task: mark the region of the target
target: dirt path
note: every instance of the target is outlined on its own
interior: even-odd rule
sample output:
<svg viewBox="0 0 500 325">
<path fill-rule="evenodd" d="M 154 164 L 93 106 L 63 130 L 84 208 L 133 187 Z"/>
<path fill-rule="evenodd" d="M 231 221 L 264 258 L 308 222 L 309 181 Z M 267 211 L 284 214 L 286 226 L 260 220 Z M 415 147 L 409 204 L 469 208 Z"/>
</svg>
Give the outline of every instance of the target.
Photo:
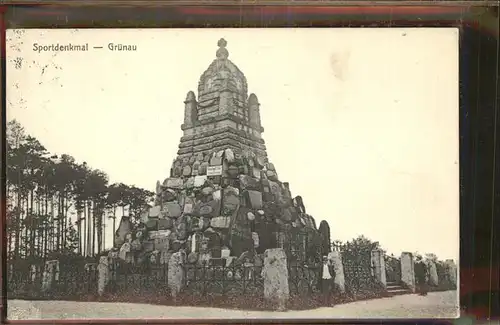
<svg viewBox="0 0 500 325">
<path fill-rule="evenodd" d="M 324 319 L 353 318 L 426 318 L 455 318 L 458 313 L 458 299 L 456 291 L 430 293 L 427 297 L 415 295 L 405 295 L 388 298 L 370 300 L 304 311 L 268 312 L 217 309 L 219 308 L 184 307 L 162 306 L 142 304 L 57 301 L 34 301 L 8 300 L 8 319 L 66 319 L 103 318 L 178 319 L 253 319 L 320 318 Z"/>
</svg>

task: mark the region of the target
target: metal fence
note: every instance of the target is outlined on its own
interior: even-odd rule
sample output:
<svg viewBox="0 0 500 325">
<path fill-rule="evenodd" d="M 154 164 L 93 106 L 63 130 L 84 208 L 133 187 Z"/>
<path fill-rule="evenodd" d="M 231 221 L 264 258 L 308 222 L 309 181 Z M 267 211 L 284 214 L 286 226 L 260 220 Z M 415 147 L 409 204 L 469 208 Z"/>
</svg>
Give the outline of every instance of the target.
<svg viewBox="0 0 500 325">
<path fill-rule="evenodd" d="M 299 295 L 306 294 L 311 294 L 316 292 L 320 290 L 321 273 L 321 265 L 288 265 L 288 273 L 289 289 L 291 294 Z"/>
<path fill-rule="evenodd" d="M 148 291 L 162 294 L 168 291 L 168 264 L 150 264 L 143 266 L 138 266 L 120 262 L 110 264 L 110 280 L 106 289 L 111 293 L 115 294 L 122 293 L 136 293 Z"/>
<path fill-rule="evenodd" d="M 371 251 L 366 250 L 349 250 L 344 247 L 341 247 L 342 255 L 342 261 L 344 270 L 345 284 L 347 290 L 352 293 L 371 291 L 376 283 L 374 266 L 371 259 Z"/>
<path fill-rule="evenodd" d="M 8 282 L 7 291 L 7 295 L 9 299 L 16 298 L 20 299 L 33 297 L 41 293 L 42 282 L 44 269 L 44 263 L 39 263 L 31 265 L 19 265 L 7 263 L 7 276 Z"/>
<path fill-rule="evenodd" d="M 234 264 L 227 266 L 222 262 L 218 265 L 184 265 L 185 279 L 185 291 L 193 293 L 198 293 L 205 296 L 208 293 L 217 295 L 225 295 L 229 293 L 241 294 L 254 293 L 260 293 L 263 289 L 262 266 L 256 266 L 252 264 Z"/>
<path fill-rule="evenodd" d="M 71 297 L 77 298 L 83 296 L 89 295 L 93 296 L 97 295 L 97 288 L 98 278 L 97 263 L 88 263 L 85 265 L 63 265 L 52 274 L 52 284 L 49 292 L 52 297 L 70 298 Z"/>
<path fill-rule="evenodd" d="M 51 274 L 52 279 L 45 279 L 51 284 L 44 293 L 42 289 L 44 278 L 44 274 L 48 271 L 46 263 L 41 262 L 36 264 L 26 265 L 8 265 L 8 279 L 7 294 L 10 299 L 16 298 L 19 299 L 35 299 L 48 298 L 52 299 L 75 298 L 79 298 L 85 295 L 95 295 L 97 292 L 97 267 L 84 268 L 80 263 L 60 265 Z"/>
</svg>

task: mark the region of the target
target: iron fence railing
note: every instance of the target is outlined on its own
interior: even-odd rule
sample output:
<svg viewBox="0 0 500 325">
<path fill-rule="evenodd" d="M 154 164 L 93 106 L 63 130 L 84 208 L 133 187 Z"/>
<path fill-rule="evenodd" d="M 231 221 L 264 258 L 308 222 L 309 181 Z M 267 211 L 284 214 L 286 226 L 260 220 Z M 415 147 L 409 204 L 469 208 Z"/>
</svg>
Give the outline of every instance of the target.
<svg viewBox="0 0 500 325">
<path fill-rule="evenodd" d="M 310 294 L 316 292 L 320 290 L 321 272 L 321 265 L 288 265 L 288 275 L 289 289 L 291 294 Z"/>
<path fill-rule="evenodd" d="M 223 263 L 216 265 L 205 264 L 203 265 L 183 265 L 185 274 L 184 278 L 185 290 L 206 295 L 207 293 L 224 295 L 230 292 L 234 292 L 243 294 L 263 290 L 262 266 L 256 266 L 252 264 L 234 264 L 227 266 Z"/>
<path fill-rule="evenodd" d="M 117 293 L 135 291 L 155 291 L 162 293 L 168 289 L 168 264 L 151 264 L 139 266 L 125 263 L 111 263 L 109 266 L 109 278 L 110 280 L 107 287 L 107 290 L 112 293 Z"/>
<path fill-rule="evenodd" d="M 8 265 L 7 272 L 7 294 L 9 298 L 22 298 L 36 295 L 34 294 L 41 292 L 44 268 L 45 268 L 44 264 L 40 263 L 38 264 L 34 264 L 27 267 L 26 266 L 18 267 L 15 265 Z"/>
</svg>

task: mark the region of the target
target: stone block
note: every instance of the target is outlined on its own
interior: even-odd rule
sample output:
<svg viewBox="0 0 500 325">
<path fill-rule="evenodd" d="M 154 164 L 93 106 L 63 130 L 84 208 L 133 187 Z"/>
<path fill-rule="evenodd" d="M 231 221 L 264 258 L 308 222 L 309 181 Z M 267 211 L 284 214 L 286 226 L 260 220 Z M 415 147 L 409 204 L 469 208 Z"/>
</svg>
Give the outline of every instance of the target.
<svg viewBox="0 0 500 325">
<path fill-rule="evenodd" d="M 266 202 L 274 202 L 274 197 L 272 193 L 268 192 L 263 192 L 262 195 L 263 201 Z"/>
<path fill-rule="evenodd" d="M 158 220 L 156 219 L 148 219 L 145 224 L 147 229 L 150 230 L 156 230 L 158 226 Z"/>
<path fill-rule="evenodd" d="M 118 255 L 120 259 L 126 262 L 130 262 L 129 258 L 129 254 L 131 251 L 131 247 L 130 243 L 124 243 L 120 248 L 119 253 Z"/>
<path fill-rule="evenodd" d="M 149 214 L 148 218 L 159 218 L 159 217 L 161 213 L 161 206 L 155 206 L 151 208 L 150 207 Z"/>
<path fill-rule="evenodd" d="M 172 169 L 172 176 L 176 178 L 181 177 L 182 175 L 182 167 L 178 166 Z"/>
<path fill-rule="evenodd" d="M 198 187 L 196 188 L 202 187 L 204 186 L 207 180 L 207 176 L 205 175 L 201 176 L 196 176 L 194 182 L 194 187 Z"/>
<path fill-rule="evenodd" d="M 173 201 L 177 198 L 177 194 L 175 190 L 169 188 L 169 189 L 164 190 L 161 195 L 162 201 L 165 202 L 169 202 Z"/>
<path fill-rule="evenodd" d="M 194 188 L 195 182 L 195 177 L 189 177 L 184 184 L 184 188 L 186 189 L 190 189 Z"/>
<path fill-rule="evenodd" d="M 107 256 L 101 256 L 99 260 L 99 263 L 97 267 L 98 271 L 98 295 L 101 296 L 104 294 L 107 285 L 108 285 L 110 278 L 110 274 L 109 261 Z"/>
<path fill-rule="evenodd" d="M 261 176 L 261 171 L 260 169 L 256 167 L 252 167 L 252 176 L 257 179 L 260 180 Z"/>
<path fill-rule="evenodd" d="M 294 207 L 296 207 L 300 213 L 306 213 L 306 211 L 305 207 L 303 203 L 303 200 L 301 196 L 296 196 L 292 201 Z"/>
<path fill-rule="evenodd" d="M 282 200 L 281 199 L 282 196 L 281 187 L 279 183 L 272 181 L 268 181 L 270 190 L 274 197 L 276 201 Z"/>
<path fill-rule="evenodd" d="M 185 277 L 183 265 L 185 264 L 186 258 L 184 251 L 180 251 L 171 255 L 171 256 L 168 262 L 168 285 L 170 289 L 171 295 L 175 300 L 182 289 L 184 284 L 184 277 Z"/>
<path fill-rule="evenodd" d="M 152 247 L 146 247 L 148 245 L 145 245 L 145 252 L 146 251 L 151 251 L 155 250 L 159 251 L 164 250 L 168 250 L 169 248 L 169 239 L 168 237 L 164 237 L 162 238 L 158 238 L 154 239 L 154 246 Z"/>
<path fill-rule="evenodd" d="M 218 216 L 220 217 L 215 217 L 211 219 L 210 224 L 211 227 L 214 228 L 218 228 L 225 229 L 229 228 L 231 220 L 231 218 L 230 217 Z"/>
<path fill-rule="evenodd" d="M 242 165 L 238 167 L 239 169 L 239 173 L 244 175 L 248 175 L 249 173 L 249 169 L 247 165 Z"/>
<path fill-rule="evenodd" d="M 233 150 L 232 150 L 229 148 L 225 150 L 225 155 L 224 155 L 227 162 L 231 163 L 235 161 L 235 156 Z"/>
<path fill-rule="evenodd" d="M 267 249 L 264 253 L 264 263 L 262 271 L 262 276 L 264 279 L 264 298 L 275 305 L 278 310 L 285 310 L 286 303 L 289 298 L 288 272 L 286 255 L 284 250 L 280 248 L 276 248 L 274 249 Z"/>
<path fill-rule="evenodd" d="M 273 171 L 267 170 L 266 173 L 267 178 L 270 180 L 274 181 L 278 181 L 278 177 L 275 171 Z"/>
<path fill-rule="evenodd" d="M 259 236 L 257 232 L 252 232 L 252 239 L 254 243 L 254 248 L 258 248 L 259 246 Z"/>
<path fill-rule="evenodd" d="M 59 261 L 57 260 L 53 260 L 49 261 L 46 261 L 44 266 L 44 270 L 42 276 L 42 288 L 41 288 L 43 292 L 46 292 L 52 288 L 54 284 L 54 281 L 58 281 L 59 275 Z"/>
<path fill-rule="evenodd" d="M 188 177 L 192 175 L 192 170 L 190 166 L 188 165 L 186 166 L 184 166 L 183 169 L 182 174 L 184 177 Z"/>
<path fill-rule="evenodd" d="M 263 208 L 262 192 L 252 190 L 248 190 L 244 192 L 245 199 L 247 204 L 250 208 L 258 210 Z"/>
<path fill-rule="evenodd" d="M 187 214 L 191 214 L 193 211 L 194 206 L 193 205 L 192 203 L 185 203 L 183 210 L 183 213 Z"/>
<path fill-rule="evenodd" d="M 199 232 L 194 232 L 188 239 L 188 251 L 191 252 L 200 252 L 201 245 L 203 240 L 203 235 Z"/>
<path fill-rule="evenodd" d="M 231 165 L 228 168 L 227 173 L 229 177 L 234 178 L 238 177 L 239 173 L 239 168 L 237 166 Z"/>
<path fill-rule="evenodd" d="M 222 192 L 220 189 L 215 191 L 212 194 L 212 196 L 213 200 L 218 201 L 220 201 L 222 197 Z"/>
<path fill-rule="evenodd" d="M 183 178 L 168 178 L 164 181 L 164 185 L 166 188 L 177 189 L 182 189 L 184 182 L 182 179 Z M 182 173 L 182 169 L 180 173 L 181 175 Z"/>
<path fill-rule="evenodd" d="M 148 234 L 149 239 L 163 238 L 167 238 L 170 236 L 171 232 L 171 230 L 159 230 L 157 231 L 149 231 Z"/>
<path fill-rule="evenodd" d="M 169 218 L 165 218 L 167 219 L 159 219 L 157 223 L 157 228 L 160 230 L 167 230 L 173 228 L 173 221 Z"/>
<path fill-rule="evenodd" d="M 412 253 L 407 252 L 403 252 L 401 255 L 401 281 L 413 292 L 415 292 L 416 286 L 415 280 L 414 259 Z"/>
<path fill-rule="evenodd" d="M 205 175 L 206 175 L 207 171 L 207 170 L 210 165 L 208 162 L 203 162 L 202 164 L 201 162 L 198 172 L 198 176 Z"/>
<path fill-rule="evenodd" d="M 227 213 L 231 213 L 235 211 L 238 207 L 240 204 L 239 191 L 237 188 L 231 187 L 227 186 L 229 187 L 224 188 L 223 191 L 223 201 L 222 199 L 223 208 Z"/>
<path fill-rule="evenodd" d="M 427 265 L 429 273 L 429 284 L 432 286 L 438 286 L 439 282 L 436 265 L 434 261 L 429 261 L 431 260 L 427 261 Z"/>
<path fill-rule="evenodd" d="M 173 218 L 177 218 L 182 214 L 182 210 L 180 205 L 176 202 L 168 202 L 164 204 L 164 209 L 168 217 Z"/>
<path fill-rule="evenodd" d="M 380 250 L 373 250 L 371 253 L 371 261 L 373 268 L 375 278 L 385 287 L 387 286 L 385 259 L 384 252 Z"/>
<path fill-rule="evenodd" d="M 168 264 L 168 260 L 169 261 L 172 254 L 173 253 L 167 250 L 163 250 L 161 251 L 160 252 L 160 264 Z"/>
<path fill-rule="evenodd" d="M 455 286 L 457 286 L 457 266 L 453 260 L 451 259 L 449 259 L 445 261 L 446 269 L 446 273 L 451 283 Z"/>
<path fill-rule="evenodd" d="M 121 246 L 125 241 L 126 235 L 132 231 L 133 227 L 133 226 L 128 216 L 123 216 L 121 219 L 119 226 L 115 234 L 115 243 L 117 246 Z"/>
<path fill-rule="evenodd" d="M 261 188 L 261 184 L 259 179 L 246 175 L 239 175 L 240 185 L 242 189 L 253 190 L 260 190 Z"/>
<path fill-rule="evenodd" d="M 211 158 L 210 162 L 210 166 L 218 166 L 222 165 L 222 157 L 214 157 L 212 158 Z"/>
<path fill-rule="evenodd" d="M 195 161 L 192 166 L 192 176 L 196 176 L 198 175 L 201 163 L 199 161 Z"/>
<path fill-rule="evenodd" d="M 205 187 L 201 190 L 201 194 L 205 196 L 210 196 L 214 192 L 214 188 L 210 187 L 211 186 L 207 186 Z"/>
<path fill-rule="evenodd" d="M 212 218 L 213 217 L 219 216 L 221 208 L 221 201 L 211 200 L 213 201 L 205 202 L 200 202 L 195 205 L 194 212 L 195 215 Z"/>
</svg>

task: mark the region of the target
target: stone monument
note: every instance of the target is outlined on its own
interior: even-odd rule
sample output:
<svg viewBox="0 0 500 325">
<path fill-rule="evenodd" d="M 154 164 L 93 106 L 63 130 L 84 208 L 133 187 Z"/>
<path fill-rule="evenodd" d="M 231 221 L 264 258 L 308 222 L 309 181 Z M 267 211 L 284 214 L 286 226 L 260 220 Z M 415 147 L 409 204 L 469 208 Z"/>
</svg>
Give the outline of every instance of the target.
<svg viewBox="0 0 500 325">
<path fill-rule="evenodd" d="M 286 253 L 310 257 L 315 245 L 323 239 L 312 216 L 307 214 L 301 196 L 292 197 L 289 184 L 280 180 L 274 164 L 269 160 L 262 134 L 264 130 L 261 124 L 259 100 L 255 94 L 248 95 L 247 79 L 237 66 L 228 59 L 227 41 L 219 39 L 216 57 L 201 76 L 198 85 L 198 92 L 189 91 L 184 102 L 184 121 L 181 127 L 183 134 L 180 140 L 177 156 L 170 167 L 170 175 L 161 182 L 157 181 L 155 206 L 145 211 L 140 217 L 141 221 L 139 227 L 133 228 L 127 217 L 121 222 L 115 238 L 119 258 L 127 263 L 138 263 L 152 260 L 167 264 L 171 255 L 182 250 L 188 255 L 184 263 L 193 264 L 210 263 L 211 259 L 231 261 L 238 263 L 254 259 L 269 249 L 283 248 Z M 321 258 L 321 248 L 317 246 L 318 257 Z M 321 227 L 328 230 L 326 222 Z"/>
</svg>

